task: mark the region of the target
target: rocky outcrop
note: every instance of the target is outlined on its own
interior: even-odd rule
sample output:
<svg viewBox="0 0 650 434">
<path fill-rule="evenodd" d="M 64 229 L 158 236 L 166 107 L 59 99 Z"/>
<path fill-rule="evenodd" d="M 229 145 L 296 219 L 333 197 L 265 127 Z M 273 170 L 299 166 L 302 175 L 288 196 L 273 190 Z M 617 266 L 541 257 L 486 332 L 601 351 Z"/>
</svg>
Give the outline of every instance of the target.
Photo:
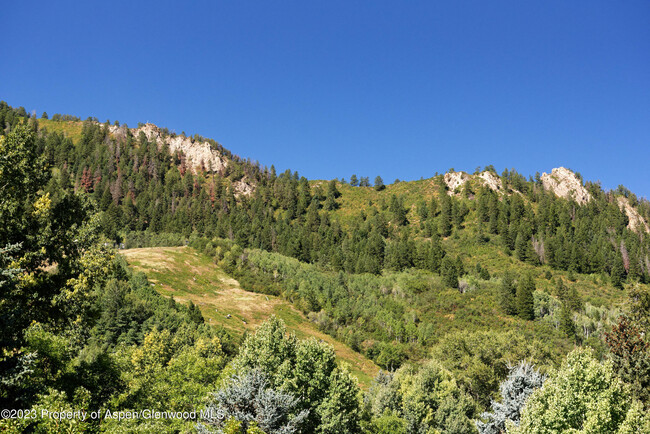
<svg viewBox="0 0 650 434">
<path fill-rule="evenodd" d="M 444 178 L 443 176 L 444 181 L 448 188 L 448 194 L 453 195 L 458 193 L 456 190 L 461 187 L 470 179 L 470 175 L 466 173 L 461 171 L 462 172 L 451 172 L 445 173 Z"/>
<path fill-rule="evenodd" d="M 624 211 L 628 218 L 628 228 L 633 231 L 637 232 L 643 232 L 650 233 L 650 228 L 648 224 L 642 216 L 638 212 L 635 208 L 631 206 L 628 199 L 622 196 L 617 198 L 618 205 L 621 210 Z"/>
<path fill-rule="evenodd" d="M 243 178 L 243 179 L 236 181 L 232 184 L 235 196 L 237 197 L 242 196 L 249 196 L 253 194 L 254 190 L 253 185 L 249 182 L 247 178 Z"/>
<path fill-rule="evenodd" d="M 130 133 L 137 139 L 141 131 L 147 138 L 147 140 L 156 142 L 159 148 L 166 144 L 171 155 L 181 151 L 185 156 L 187 165 L 195 174 L 200 170 L 211 172 L 219 172 L 228 165 L 227 159 L 218 151 L 213 148 L 208 141 L 198 142 L 189 137 L 165 135 L 160 128 L 153 124 L 147 123 L 140 127 L 129 129 Z M 127 126 L 103 125 L 116 140 L 126 139 L 127 133 Z"/>
<path fill-rule="evenodd" d="M 456 195 L 460 193 L 460 188 L 466 183 L 471 180 L 475 180 L 491 189 L 492 190 L 498 192 L 503 192 L 503 185 L 500 178 L 490 171 L 485 171 L 477 175 L 470 175 L 465 172 L 462 171 L 458 172 L 449 172 L 444 175 L 443 179 L 448 189 L 448 195 Z"/>
<path fill-rule="evenodd" d="M 587 203 L 592 197 L 582 184 L 581 180 L 577 177 L 575 173 L 570 170 L 563 167 L 558 168 L 554 168 L 550 174 L 546 173 L 542 173 L 541 180 L 545 189 L 551 191 L 558 196 L 567 199 L 572 198 L 580 205 Z"/>
<path fill-rule="evenodd" d="M 491 171 L 484 171 L 478 175 L 479 181 L 492 190 L 496 192 L 500 192 L 503 191 L 503 185 L 501 179 Z"/>
<path fill-rule="evenodd" d="M 147 123 L 144 126 L 131 130 L 132 134 L 137 138 L 140 132 L 144 133 L 149 141 L 154 141 L 160 146 L 166 144 L 169 148 L 171 154 L 178 152 L 184 153 L 188 167 L 195 173 L 199 170 L 215 172 L 219 172 L 227 166 L 227 161 L 217 150 L 213 149 L 210 143 L 206 141 L 202 142 L 198 142 L 188 137 L 163 135 L 160 129 L 154 124 Z"/>
</svg>

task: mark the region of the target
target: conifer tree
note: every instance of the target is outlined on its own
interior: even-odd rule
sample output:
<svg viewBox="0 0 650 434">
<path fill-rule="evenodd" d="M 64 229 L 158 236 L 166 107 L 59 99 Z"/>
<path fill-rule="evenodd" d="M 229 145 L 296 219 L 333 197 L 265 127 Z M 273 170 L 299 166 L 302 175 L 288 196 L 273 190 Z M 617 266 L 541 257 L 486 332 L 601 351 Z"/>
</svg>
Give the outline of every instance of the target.
<svg viewBox="0 0 650 434">
<path fill-rule="evenodd" d="M 448 256 L 442 259 L 441 269 L 441 273 L 443 280 L 444 285 L 450 288 L 458 288 L 459 283 L 458 278 L 458 273 L 455 261 Z"/>
<path fill-rule="evenodd" d="M 567 337 L 571 338 L 575 338 L 576 336 L 575 324 L 573 320 L 573 316 L 570 308 L 566 302 L 562 304 L 560 311 L 560 329 Z"/>
<path fill-rule="evenodd" d="M 438 204 L 435 198 L 436 197 L 432 197 L 429 203 L 429 209 L 428 214 L 430 218 L 431 218 L 435 217 L 438 211 Z"/>
<path fill-rule="evenodd" d="M 359 185 L 359 181 L 356 174 L 353 174 L 350 178 L 350 185 L 354 187 L 356 187 Z"/>
<path fill-rule="evenodd" d="M 378 175 L 375 179 L 374 184 L 374 188 L 376 191 L 380 191 L 386 188 L 381 177 L 379 176 Z"/>
<path fill-rule="evenodd" d="M 611 275 L 612 285 L 616 288 L 623 289 L 623 285 L 626 277 L 625 272 L 623 261 L 619 252 L 615 257 L 613 266 L 611 271 Z"/>
<path fill-rule="evenodd" d="M 440 271 L 442 261 L 445 255 L 445 252 L 440 242 L 439 236 L 434 232 L 432 235 L 430 243 L 431 243 L 430 249 L 428 250 L 427 267 L 430 271 L 436 272 Z"/>
<path fill-rule="evenodd" d="M 506 421 L 513 422 L 518 425 L 520 417 L 520 412 L 524 408 L 527 399 L 534 391 L 542 386 L 546 377 L 536 370 L 533 365 L 525 361 L 514 367 L 510 367 L 510 372 L 506 380 L 502 382 L 499 388 L 501 398 L 501 402 L 497 402 L 493 401 L 491 413 L 486 412 L 480 415 L 485 421 L 478 420 L 476 424 L 480 434 L 497 434 L 504 433 L 506 429 Z"/>
<path fill-rule="evenodd" d="M 499 302 L 502 309 L 509 315 L 515 315 L 517 312 L 515 301 L 516 288 L 514 284 L 514 279 L 512 274 L 508 269 L 501 278 L 501 282 L 499 288 Z"/>
<path fill-rule="evenodd" d="M 529 271 L 520 281 L 516 293 L 516 304 L 518 316 L 523 319 L 528 320 L 534 320 L 534 303 L 533 292 L 535 289 L 535 283 L 532 275 Z"/>
<path fill-rule="evenodd" d="M 439 227 L 441 235 L 444 237 L 451 235 L 452 225 L 452 202 L 450 197 L 444 191 L 441 198 L 441 211 L 439 219 Z"/>
<path fill-rule="evenodd" d="M 558 276 L 556 280 L 555 295 L 557 296 L 559 300 L 563 302 L 567 300 L 568 298 L 568 290 L 566 286 L 564 285 L 563 280 L 559 277 Z"/>
</svg>

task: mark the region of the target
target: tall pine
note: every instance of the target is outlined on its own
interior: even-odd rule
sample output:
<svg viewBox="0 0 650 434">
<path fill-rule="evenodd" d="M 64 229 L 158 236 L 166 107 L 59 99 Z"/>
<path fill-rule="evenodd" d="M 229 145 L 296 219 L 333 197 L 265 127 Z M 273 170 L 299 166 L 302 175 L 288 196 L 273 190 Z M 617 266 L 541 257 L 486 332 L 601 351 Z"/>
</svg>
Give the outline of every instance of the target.
<svg viewBox="0 0 650 434">
<path fill-rule="evenodd" d="M 534 320 L 534 303 L 533 292 L 535 289 L 535 284 L 531 273 L 527 273 L 520 281 L 516 293 L 516 301 L 517 313 L 520 318 L 527 320 Z"/>
<path fill-rule="evenodd" d="M 517 314 L 517 308 L 515 302 L 516 288 L 514 284 L 514 279 L 512 274 L 509 270 L 506 271 L 501 279 L 501 282 L 499 288 L 499 304 L 506 314 L 513 315 Z"/>
</svg>

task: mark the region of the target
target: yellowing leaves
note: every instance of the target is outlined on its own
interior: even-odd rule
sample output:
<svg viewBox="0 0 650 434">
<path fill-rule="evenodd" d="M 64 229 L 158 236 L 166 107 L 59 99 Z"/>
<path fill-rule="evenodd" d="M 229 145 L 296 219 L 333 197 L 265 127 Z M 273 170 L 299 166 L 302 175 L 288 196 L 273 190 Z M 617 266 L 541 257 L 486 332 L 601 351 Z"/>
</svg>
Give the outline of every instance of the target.
<svg viewBox="0 0 650 434">
<path fill-rule="evenodd" d="M 38 197 L 38 199 L 34 202 L 33 207 L 34 208 L 32 213 L 35 217 L 40 218 L 46 217 L 49 215 L 52 205 L 52 200 L 51 202 L 49 191 L 43 195 Z"/>
</svg>

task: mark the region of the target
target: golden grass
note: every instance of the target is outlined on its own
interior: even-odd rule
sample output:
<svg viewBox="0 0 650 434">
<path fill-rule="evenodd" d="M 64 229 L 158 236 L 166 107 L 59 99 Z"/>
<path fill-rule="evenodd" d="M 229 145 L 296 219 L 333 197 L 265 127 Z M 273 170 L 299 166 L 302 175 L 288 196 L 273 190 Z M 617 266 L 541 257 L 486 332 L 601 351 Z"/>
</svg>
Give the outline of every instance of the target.
<svg viewBox="0 0 650 434">
<path fill-rule="evenodd" d="M 178 302 L 186 302 L 190 300 L 200 308 L 207 322 L 214 325 L 220 325 L 238 335 L 252 331 L 272 315 L 283 319 L 288 329 L 301 339 L 312 337 L 332 345 L 339 360 L 346 363 L 352 372 L 358 379 L 362 388 L 367 389 L 379 368 L 371 361 L 330 336 L 320 331 L 300 312 L 289 303 L 279 297 L 250 292 L 242 289 L 237 281 L 228 276 L 206 256 L 188 247 L 157 247 L 125 250 L 122 253 L 133 268 L 146 274 L 158 292 L 166 296 L 173 296 Z"/>
</svg>

